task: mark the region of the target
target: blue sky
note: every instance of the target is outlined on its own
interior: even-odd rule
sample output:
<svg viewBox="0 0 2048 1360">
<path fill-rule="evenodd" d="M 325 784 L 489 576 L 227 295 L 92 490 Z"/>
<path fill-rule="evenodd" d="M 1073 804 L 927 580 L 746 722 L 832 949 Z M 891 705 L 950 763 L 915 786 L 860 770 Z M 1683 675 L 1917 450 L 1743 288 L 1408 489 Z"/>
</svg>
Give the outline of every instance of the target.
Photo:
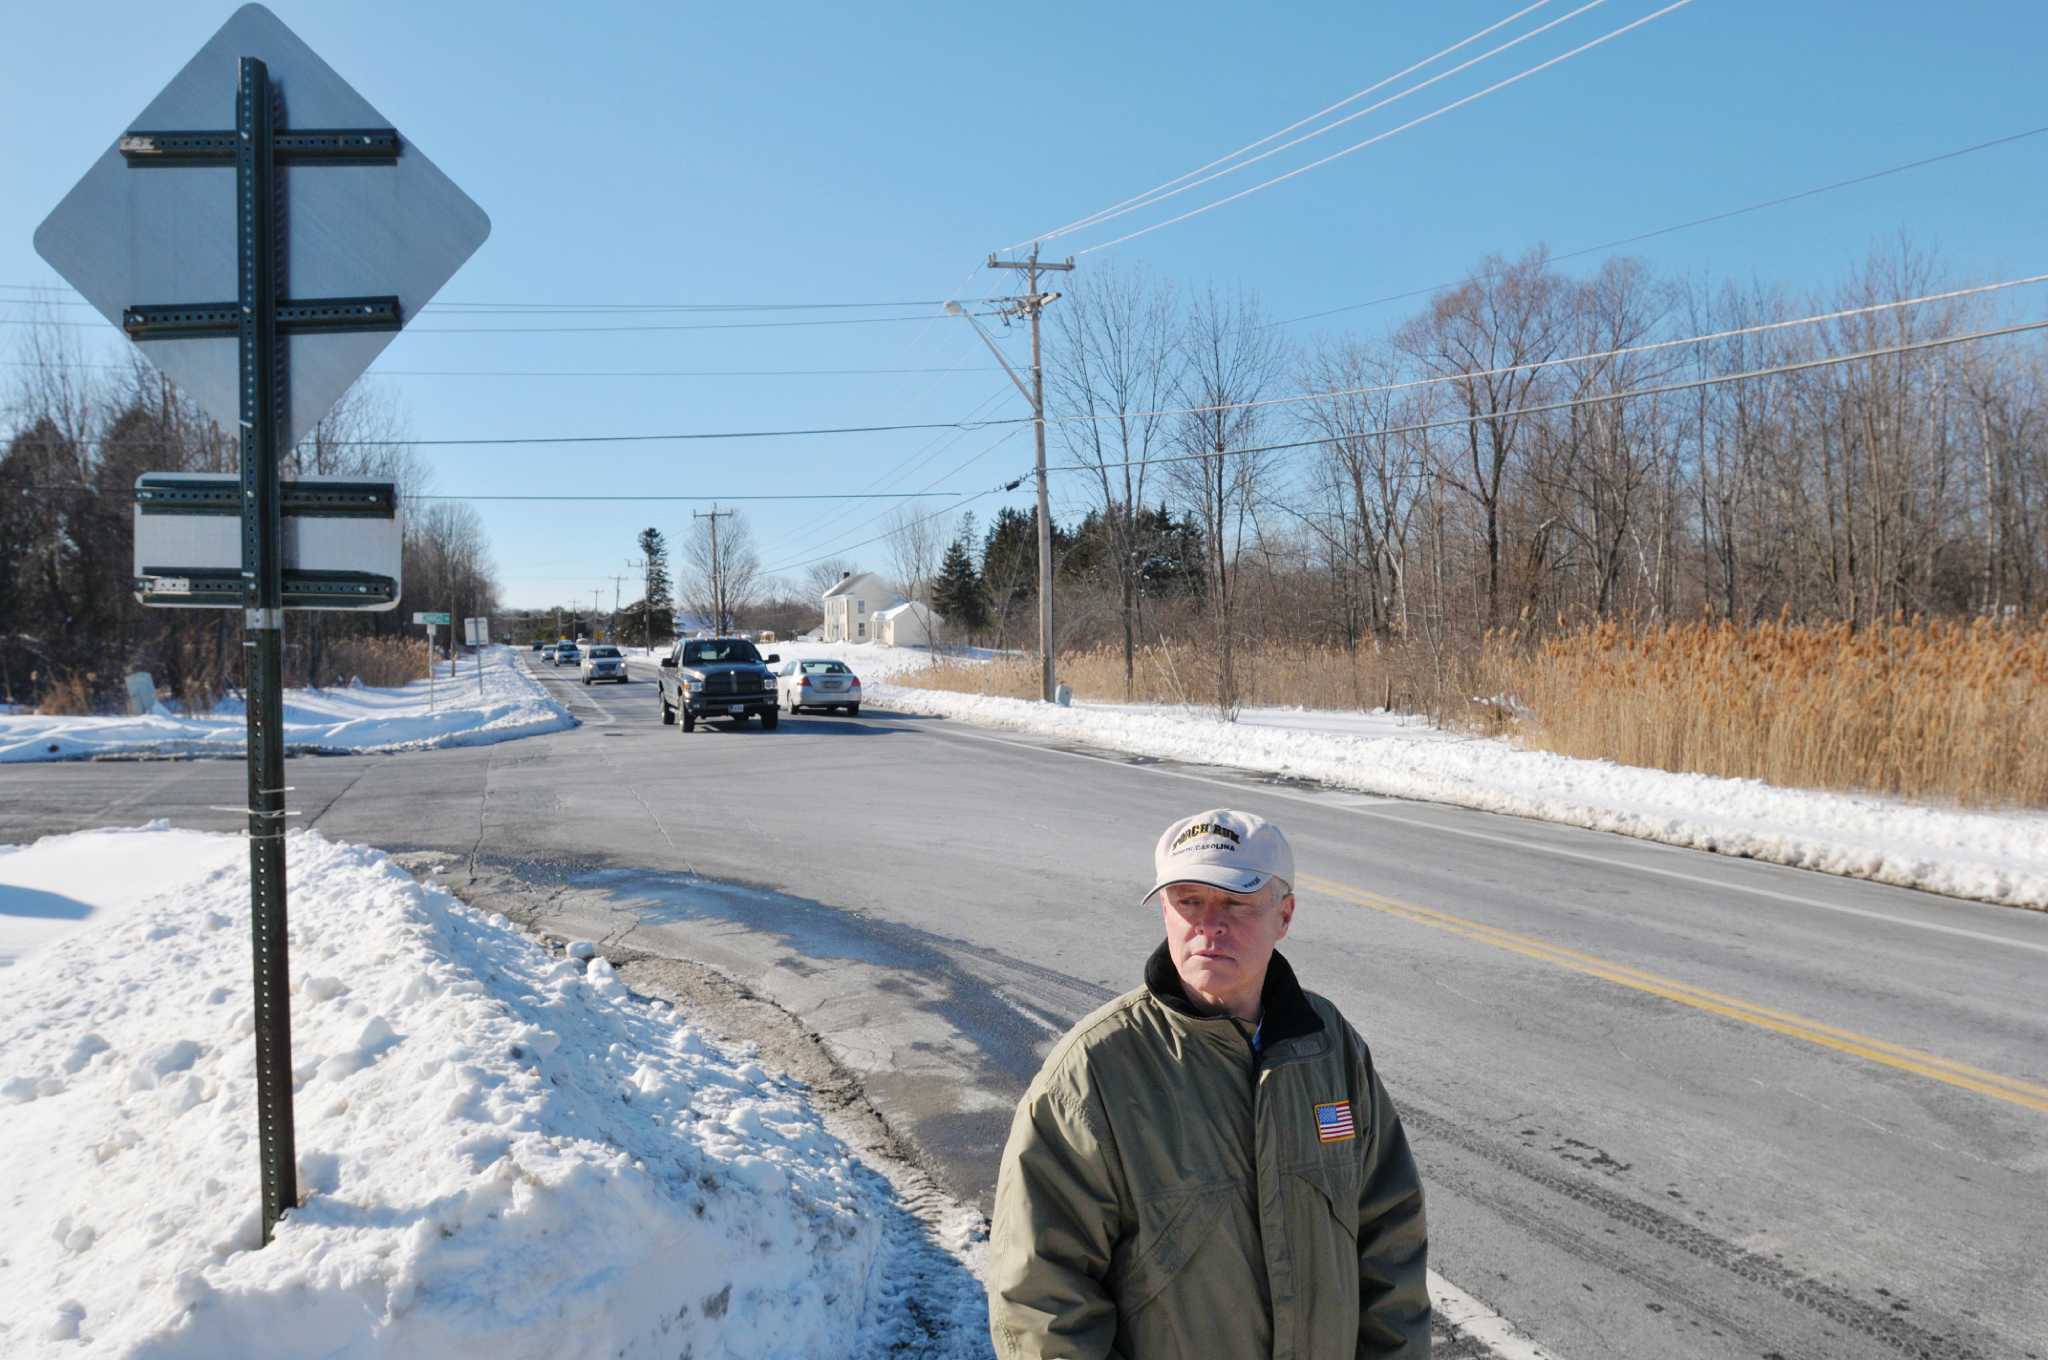
<svg viewBox="0 0 2048 1360">
<path fill-rule="evenodd" d="M 490 212 L 494 234 L 439 300 L 534 304 L 871 302 L 985 295 L 1003 283 L 975 265 L 990 251 L 1107 206 L 1275 130 L 1511 13 L 1509 0 L 1256 6 L 1237 4 L 983 6 L 310 4 L 279 0 L 272 8 Z M 1700 0 L 1529 80 L 1280 186 L 1082 260 L 1252 290 L 1281 318 L 1455 279 L 1491 252 L 1579 248 L 2048 123 L 2037 58 L 2048 46 L 2048 6 L 2033 0 Z M 1022 417 L 1027 409 L 964 323 L 923 307 L 902 323 L 747 329 L 485 335 L 429 332 L 430 325 L 556 326 L 841 318 L 850 313 L 421 318 L 372 369 L 419 439 L 785 428 Z M 1658 270 L 1827 288 L 1880 241 L 1906 231 L 1961 282 L 2042 272 L 2047 135 L 1635 247 Z M 1029 434 L 993 431 L 549 448 L 424 449 L 440 494 L 727 496 L 922 489 L 978 493 L 1029 470 Z M 34 228 L 110 140 L 231 12 L 232 5 L 19 6 L 0 63 L 0 115 L 13 130 L 0 209 L 0 286 L 56 282 L 29 245 Z M 683 537 L 691 504 L 481 503 L 508 604 L 540 605 L 610 594 L 644 524 Z M 1275 172 L 1403 121 L 1658 9 L 1664 0 L 1610 0 L 1520 48 L 1257 168 Z M 743 504 L 769 568 L 837 552 L 878 568 L 881 502 Z M 972 371 L 759 377 L 452 377 L 419 373 L 832 369 Z M 1382 330 L 1418 303 L 1355 311 L 1292 331 Z M 1058 255 L 1172 214 L 1163 207 L 1057 243 Z M 110 327 L 85 333 L 89 359 L 111 362 L 125 343 Z M 1464 56 L 1584 2 L 1555 0 Z M 1174 201 L 1176 211 L 1265 176 L 1252 171 Z M 975 502 L 977 515 L 1028 501 L 1023 490 Z M 12 326 L 0 326 L 0 358 L 12 359 Z"/>
</svg>

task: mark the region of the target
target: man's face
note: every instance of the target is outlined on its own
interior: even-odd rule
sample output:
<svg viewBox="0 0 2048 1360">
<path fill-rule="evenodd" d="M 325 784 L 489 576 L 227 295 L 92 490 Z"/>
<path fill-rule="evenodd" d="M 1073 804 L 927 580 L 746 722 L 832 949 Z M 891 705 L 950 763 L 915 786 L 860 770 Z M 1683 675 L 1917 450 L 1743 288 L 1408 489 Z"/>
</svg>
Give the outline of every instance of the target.
<svg viewBox="0 0 2048 1360">
<path fill-rule="evenodd" d="M 1275 879 L 1249 895 L 1232 893 L 1207 884 L 1172 883 L 1161 891 L 1162 913 L 1170 955 L 1190 997 L 1204 1007 L 1255 1019 L 1269 960 L 1279 940 L 1288 932 L 1295 901 Z"/>
</svg>

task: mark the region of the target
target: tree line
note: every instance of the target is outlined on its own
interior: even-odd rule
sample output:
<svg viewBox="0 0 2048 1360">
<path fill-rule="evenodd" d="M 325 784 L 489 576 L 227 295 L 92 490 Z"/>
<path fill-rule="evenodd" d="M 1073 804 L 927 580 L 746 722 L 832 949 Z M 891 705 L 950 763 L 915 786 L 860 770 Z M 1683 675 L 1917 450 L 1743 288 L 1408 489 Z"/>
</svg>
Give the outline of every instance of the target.
<svg viewBox="0 0 2048 1360">
<path fill-rule="evenodd" d="M 2048 608 L 2048 375 L 2038 337 L 1940 344 L 2001 323 L 2002 305 L 1984 294 L 1898 308 L 1880 304 L 1952 290 L 1932 256 L 1903 240 L 1881 247 L 1825 292 L 1660 277 L 1639 259 L 1612 258 L 1583 279 L 1565 275 L 1543 251 L 1483 261 L 1467 279 L 1378 331 L 1292 340 L 1250 293 L 1185 287 L 1126 268 L 1079 274 L 1054 312 L 1046 371 L 1058 503 L 1084 532 L 1060 538 L 1061 647 L 1121 644 L 1127 674 L 1146 640 L 1201 638 L 1229 696 L 1235 650 L 1283 640 L 1360 647 L 1420 641 L 1464 648 L 1501 629 L 1532 635 L 1593 620 L 1718 617 L 1868 623 L 1896 614 L 2030 616 Z M 994 607 L 1018 588 L 995 583 L 983 543 L 982 594 Z M 1017 642 L 998 605 L 982 633 Z M 1158 590 L 1162 545 L 1170 543 L 1174 590 Z"/>
<path fill-rule="evenodd" d="M 6 398 L 7 439 L 0 447 L 0 703 L 35 704 L 61 686 L 90 708 L 118 706 L 130 672 L 144 670 L 176 700 L 199 712 L 242 683 L 241 625 L 233 610 L 143 607 L 133 599 L 133 487 L 142 472 L 236 472 L 238 443 L 137 356 L 112 375 L 88 367 L 55 329 L 31 328 L 20 350 L 22 375 Z M 285 628 L 288 685 L 346 684 L 353 640 L 420 638 L 414 611 L 447 611 L 456 618 L 490 615 L 498 604 L 494 568 L 480 517 L 468 504 L 424 499 L 431 479 L 408 445 L 400 411 L 375 388 L 359 383 L 283 461 L 283 476 L 338 475 L 395 481 L 400 490 L 403 531 L 403 596 L 396 610 L 377 612 L 292 612 Z"/>
</svg>

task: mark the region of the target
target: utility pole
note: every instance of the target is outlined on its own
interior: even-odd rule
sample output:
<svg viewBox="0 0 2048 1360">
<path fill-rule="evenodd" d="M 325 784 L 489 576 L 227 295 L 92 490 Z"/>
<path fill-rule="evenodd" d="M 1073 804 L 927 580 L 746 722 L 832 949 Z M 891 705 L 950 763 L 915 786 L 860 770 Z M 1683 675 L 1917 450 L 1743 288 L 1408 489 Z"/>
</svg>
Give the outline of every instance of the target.
<svg viewBox="0 0 2048 1360">
<path fill-rule="evenodd" d="M 612 578 L 615 585 L 615 592 L 614 605 L 610 619 L 608 640 L 615 644 L 618 642 L 618 605 L 624 576 L 616 574 Z"/>
<path fill-rule="evenodd" d="M 589 622 L 591 630 L 595 632 L 595 619 L 600 610 L 601 588 L 593 588 L 593 605 Z"/>
<path fill-rule="evenodd" d="M 988 268 L 1025 271 L 1028 292 L 997 304 L 1001 315 L 1027 317 L 1031 326 L 1032 381 L 1028 390 L 984 329 L 957 303 L 947 303 L 950 312 L 968 317 L 1032 406 L 1034 417 L 1037 508 L 1038 580 L 1042 702 L 1052 702 L 1055 694 L 1052 533 L 1047 479 L 1043 377 L 1040 321 L 1044 306 L 1061 296 L 1056 292 L 1040 292 L 1039 277 L 1042 272 L 1071 272 L 1076 266 L 1071 256 L 1063 262 L 1041 262 L 1037 243 L 1025 260 L 1008 261 L 989 255 Z"/>
<path fill-rule="evenodd" d="M 712 512 L 693 512 L 693 518 L 711 520 L 711 583 L 715 617 L 712 622 L 714 633 L 721 636 L 730 631 L 727 616 L 727 602 L 725 592 L 725 580 L 719 556 L 718 539 L 718 519 L 732 516 L 737 512 L 720 510 L 715 502 Z"/>
<path fill-rule="evenodd" d="M 651 603 L 646 597 L 647 593 L 643 587 L 643 648 L 651 652 Z M 644 571 L 648 563 L 644 559 L 637 561 L 629 559 L 625 564 L 631 569 Z"/>
</svg>

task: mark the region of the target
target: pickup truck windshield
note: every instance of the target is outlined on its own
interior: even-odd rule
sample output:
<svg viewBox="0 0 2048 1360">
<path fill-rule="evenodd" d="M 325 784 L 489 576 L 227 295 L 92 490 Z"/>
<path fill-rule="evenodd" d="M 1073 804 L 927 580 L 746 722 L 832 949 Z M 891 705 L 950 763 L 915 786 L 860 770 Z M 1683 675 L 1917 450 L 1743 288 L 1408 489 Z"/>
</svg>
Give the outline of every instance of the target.
<svg viewBox="0 0 2048 1360">
<path fill-rule="evenodd" d="M 753 644 L 742 639 L 714 639 L 690 641 L 684 644 L 681 659 L 682 665 L 759 663 L 760 657 Z"/>
</svg>

